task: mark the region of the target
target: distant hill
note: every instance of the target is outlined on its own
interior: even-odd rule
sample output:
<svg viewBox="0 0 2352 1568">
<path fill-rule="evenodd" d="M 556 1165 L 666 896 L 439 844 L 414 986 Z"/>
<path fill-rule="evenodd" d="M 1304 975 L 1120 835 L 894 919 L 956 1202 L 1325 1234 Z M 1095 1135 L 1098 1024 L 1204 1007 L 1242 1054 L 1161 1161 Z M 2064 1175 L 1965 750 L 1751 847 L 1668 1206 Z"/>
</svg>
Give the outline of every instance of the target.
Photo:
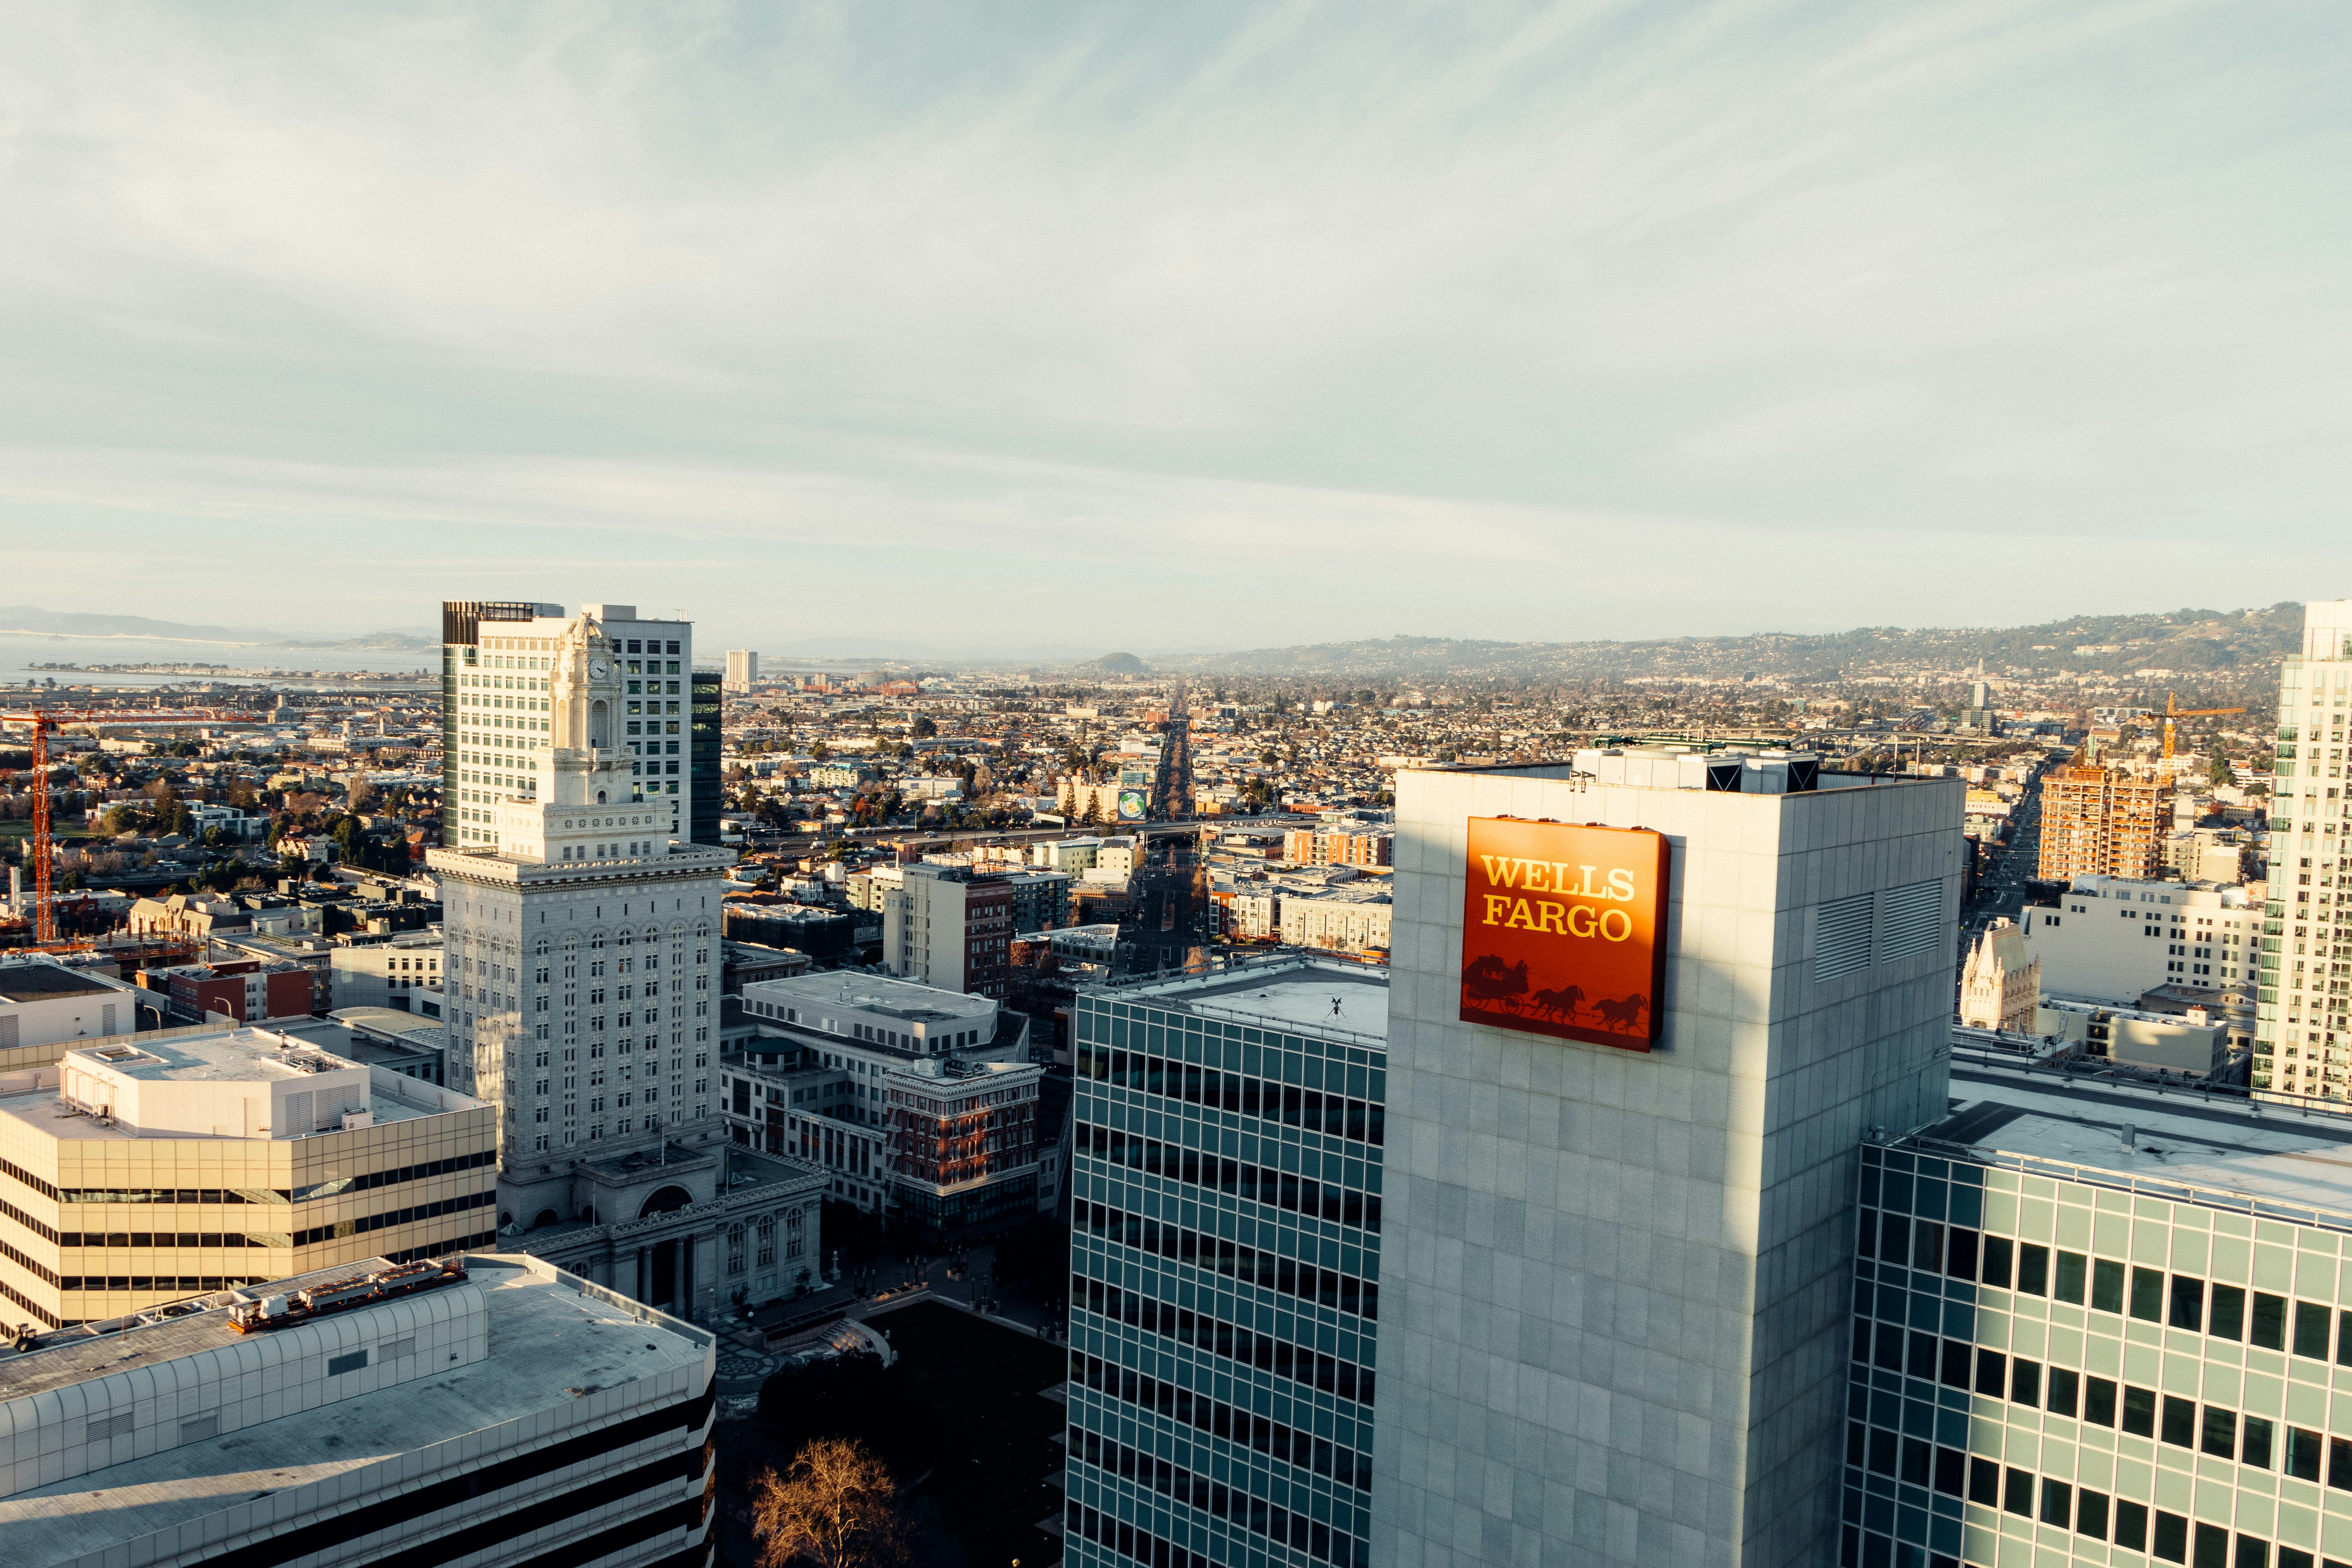
<svg viewBox="0 0 2352 1568">
<path fill-rule="evenodd" d="M 273 643 L 284 640 L 284 634 L 263 628 L 176 623 L 139 616 L 52 611 L 26 605 L 0 605 L 0 630 L 81 637 L 130 637 L 210 642 Z"/>
<path fill-rule="evenodd" d="M 398 631 L 382 631 L 338 641 L 289 640 L 281 646 L 302 648 L 398 651 L 427 651 L 439 647 L 437 640 L 430 635 Z"/>
<path fill-rule="evenodd" d="M 132 616 L 55 611 L 22 605 L 0 606 L 0 631 L 53 636 L 138 638 L 169 641 L 269 646 L 291 648 L 404 651 L 429 650 L 438 645 L 430 633 L 388 630 L 346 638 L 298 638 L 271 628 L 181 623 Z"/>
<path fill-rule="evenodd" d="M 1651 676 L 1721 677 L 1747 673 L 1816 681 L 1885 672 L 1893 667 L 1930 665 L 1948 671 L 1982 660 L 1989 674 L 2030 670 L 2091 672 L 2126 676 L 2142 669 L 2169 670 L 2181 677 L 2225 677 L 2271 665 L 2300 645 L 2303 605 L 2292 602 L 2244 611 L 2184 609 L 2168 613 L 2075 617 L 2011 628 L 1863 628 L 1828 635 L 1763 633 L 1742 637 L 1621 642 L 1526 643 L 1400 637 L 1385 639 L 1261 649 L 1169 660 L 1171 668 L 1205 675 L 1531 680 L 1549 681 Z"/>
<path fill-rule="evenodd" d="M 1078 668 L 1116 675 L 1133 675 L 1146 673 L 1149 668 L 1142 660 L 1131 653 L 1122 651 L 1110 653 L 1087 662 Z"/>
</svg>

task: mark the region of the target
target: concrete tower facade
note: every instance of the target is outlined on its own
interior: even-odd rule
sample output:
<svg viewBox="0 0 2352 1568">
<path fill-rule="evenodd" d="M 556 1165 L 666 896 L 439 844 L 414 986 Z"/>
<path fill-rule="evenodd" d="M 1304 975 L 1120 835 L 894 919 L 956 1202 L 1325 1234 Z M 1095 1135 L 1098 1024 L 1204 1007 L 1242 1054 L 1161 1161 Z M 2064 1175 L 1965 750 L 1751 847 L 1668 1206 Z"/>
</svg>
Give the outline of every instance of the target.
<svg viewBox="0 0 2352 1568">
<path fill-rule="evenodd" d="M 1836 1561 L 1857 1149 L 1873 1128 L 1897 1134 L 1942 1116 L 1946 1101 L 1963 786 L 1956 780 L 1895 781 L 1627 757 L 1607 772 L 1658 784 L 1607 784 L 1567 764 L 1486 771 L 1409 771 L 1399 774 L 1394 965 L 1390 1012 L 1379 1408 L 1370 1558 L 1373 1564 L 1612 1563 L 1778 1565 Z M 1564 988 L 1514 992 L 1525 976 L 1465 952 L 1471 818 L 1649 829 L 1664 837 L 1667 868 L 1654 926 L 1663 951 L 1654 992 L 1596 1004 Z M 1526 1032 L 1565 1016 L 1602 1026 L 1646 1017 L 1655 1038 L 1645 1050 Z M 1572 910 L 1536 921 L 1531 936 L 1619 928 Z M 1500 1025 L 1463 1021 L 1475 985 L 1505 996 Z"/>
</svg>

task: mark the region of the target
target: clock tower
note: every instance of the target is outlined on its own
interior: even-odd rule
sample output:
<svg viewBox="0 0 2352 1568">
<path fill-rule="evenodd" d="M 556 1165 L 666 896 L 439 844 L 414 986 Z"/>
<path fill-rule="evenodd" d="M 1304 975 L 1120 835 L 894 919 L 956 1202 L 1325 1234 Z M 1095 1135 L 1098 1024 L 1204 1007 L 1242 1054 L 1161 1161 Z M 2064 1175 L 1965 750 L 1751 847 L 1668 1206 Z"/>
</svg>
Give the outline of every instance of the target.
<svg viewBox="0 0 2352 1568">
<path fill-rule="evenodd" d="M 551 666 L 551 743 L 554 750 L 612 752 L 622 688 L 618 674 L 619 664 L 601 623 L 583 616 L 567 621 Z"/>
</svg>

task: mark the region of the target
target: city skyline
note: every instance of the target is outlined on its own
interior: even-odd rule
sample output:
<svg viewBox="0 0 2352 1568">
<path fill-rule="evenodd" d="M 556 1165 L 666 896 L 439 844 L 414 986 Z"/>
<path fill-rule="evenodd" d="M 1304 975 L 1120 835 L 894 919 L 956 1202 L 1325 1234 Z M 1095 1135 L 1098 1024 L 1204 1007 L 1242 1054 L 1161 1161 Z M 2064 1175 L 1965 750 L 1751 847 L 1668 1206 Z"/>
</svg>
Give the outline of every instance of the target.
<svg viewBox="0 0 2352 1568">
<path fill-rule="evenodd" d="M 0 482 L 15 598 L 80 608 L 113 604 L 126 559 L 168 576 L 167 617 L 314 629 L 411 624 L 455 563 L 481 593 L 590 599 L 622 571 L 648 605 L 690 604 L 728 646 L 754 640 L 707 589 L 825 584 L 791 618 L 810 637 L 872 631 L 860 584 L 887 584 L 894 622 L 951 647 L 1026 618 L 1078 645 L 1126 646 L 1138 624 L 1183 627 L 1162 644 L 1234 647 L 1403 633 L 1557 639 L 1961 621 L 1989 624 L 2195 599 L 2264 605 L 2341 552 L 2326 505 L 2345 479 L 2341 205 L 2321 202 L 2347 131 L 2318 12 L 2233 26 L 2210 8 L 1944 14 L 1814 8 L 1391 22 L 1307 7 L 1156 20 L 824 21 L 726 9 L 546 26 L 449 11 L 272 24 L 141 6 L 107 17 L 32 8 L 0 25 L 26 118 L 4 176 L 25 238 L 5 249 L 11 435 Z M 1273 580 L 1348 574 L 1349 592 L 1284 605 L 1285 636 L 1266 638 L 1264 599 L 1226 588 L 1236 554 Z M 302 560 L 332 572 L 310 615 L 257 613 L 253 569 Z"/>
</svg>

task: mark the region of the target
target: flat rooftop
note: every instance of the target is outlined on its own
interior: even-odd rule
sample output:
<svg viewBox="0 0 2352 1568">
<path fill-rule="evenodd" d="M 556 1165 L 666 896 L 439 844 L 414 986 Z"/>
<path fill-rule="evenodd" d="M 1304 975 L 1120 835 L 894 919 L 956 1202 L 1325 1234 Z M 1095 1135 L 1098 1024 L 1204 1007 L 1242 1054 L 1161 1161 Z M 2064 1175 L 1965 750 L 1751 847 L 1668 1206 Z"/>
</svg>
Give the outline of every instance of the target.
<svg viewBox="0 0 2352 1568">
<path fill-rule="evenodd" d="M 0 1002 L 17 1003 L 55 1000 L 79 995 L 121 993 L 127 987 L 63 965 L 37 962 L 0 963 Z"/>
<path fill-rule="evenodd" d="M 77 1048 L 67 1055 L 91 1058 L 125 1077 L 149 1081 L 268 1081 L 311 1076 L 302 1060 L 324 1060 L 335 1069 L 360 1066 L 331 1056 L 315 1042 L 270 1031 L 240 1028 L 215 1034 L 164 1039 L 131 1039 Z M 282 1049 L 290 1037 L 299 1048 L 291 1052 Z"/>
<path fill-rule="evenodd" d="M 1387 1038 L 1390 984 L 1384 969 L 1302 957 L 1286 962 L 1202 976 L 1122 988 L 1108 994 L 1113 999 L 1143 995 L 1154 1004 L 1210 1016 L 1303 1033 Z"/>
<path fill-rule="evenodd" d="M 370 1070 L 369 1105 L 376 1125 L 444 1113 L 439 1106 L 405 1098 L 396 1078 L 377 1079 L 366 1064 L 332 1056 L 310 1040 L 268 1029 L 238 1028 L 164 1037 L 156 1033 L 125 1037 L 68 1051 L 68 1056 L 91 1056 L 129 1077 L 148 1080 L 259 1082 L 308 1078 L 300 1059 L 323 1060 L 331 1068 Z M 80 1141 L 202 1138 L 209 1135 L 184 1130 L 141 1129 L 112 1119 L 109 1125 L 70 1105 L 53 1082 L 46 1087 L 26 1086 L 11 1092 L 0 1088 L 0 1116 L 11 1117 L 49 1139 Z"/>
<path fill-rule="evenodd" d="M 749 983 L 747 992 L 756 987 L 761 1000 L 789 1002 L 803 1007 L 830 1005 L 889 1015 L 912 1021 L 980 1020 L 996 1012 L 999 1004 L 986 997 L 952 992 L 906 980 L 860 973 L 823 973 Z"/>
<path fill-rule="evenodd" d="M 230 1439 L 192 1443 L 0 1500 L 0 1531 L 10 1568 L 44 1568 L 204 1516 L 264 1493 L 305 1486 L 478 1430 L 568 1405 L 583 1393 L 650 1378 L 704 1362 L 710 1338 L 667 1319 L 646 1321 L 514 1256 L 472 1254 L 467 1282 L 440 1289 L 478 1291 L 488 1312 L 488 1356 L 479 1362 L 239 1430 Z M 0 1359 L 0 1400 L 19 1398 L 39 1387 L 121 1370 L 126 1355 L 144 1363 L 234 1345 L 241 1339 L 215 1310 L 74 1346 Z M 392 1309 L 389 1303 L 340 1315 L 355 1321 Z M 303 1279 L 338 1278 L 362 1266 L 349 1266 Z"/>
<path fill-rule="evenodd" d="M 2163 1195 L 2244 1211 L 2248 1199 L 2286 1209 L 2307 1210 L 2333 1228 L 2352 1229 L 2352 1114 L 2251 1103 L 2234 1097 L 2105 1081 L 2065 1080 L 2056 1069 L 1954 1064 L 1951 1074 L 1951 1115 L 1918 1132 L 1917 1140 L 1955 1143 L 2078 1169 L 2084 1181 L 2127 1187 L 2145 1183 Z"/>
</svg>

